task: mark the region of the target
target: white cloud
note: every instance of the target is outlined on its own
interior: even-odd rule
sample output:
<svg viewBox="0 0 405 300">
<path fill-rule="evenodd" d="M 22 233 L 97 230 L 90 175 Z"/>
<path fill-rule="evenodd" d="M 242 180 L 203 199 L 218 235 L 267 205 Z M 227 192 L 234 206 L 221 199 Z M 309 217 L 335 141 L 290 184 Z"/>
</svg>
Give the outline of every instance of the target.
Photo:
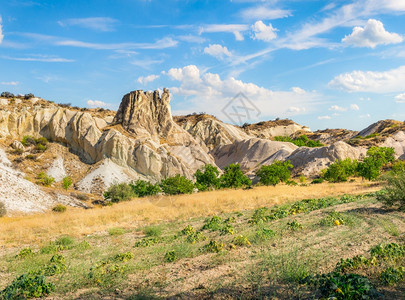
<svg viewBox="0 0 405 300">
<path fill-rule="evenodd" d="M 57 57 L 52 56 L 40 55 L 36 55 L 38 56 L 28 57 L 18 57 L 2 56 L 3 59 L 19 61 L 32 62 L 74 62 L 75 60 Z"/>
<path fill-rule="evenodd" d="M 67 19 L 62 21 L 58 21 L 58 24 L 63 27 L 68 26 L 77 26 L 94 30 L 99 31 L 107 32 L 108 31 L 113 31 L 115 26 L 118 22 L 117 20 L 107 17 L 95 17 L 91 18 L 77 18 Z"/>
<path fill-rule="evenodd" d="M 241 12 L 241 16 L 246 20 L 257 20 L 259 19 L 264 20 L 268 20 L 284 18 L 292 15 L 290 10 L 276 9 L 271 9 L 267 7 L 263 6 L 259 6 L 257 7 L 249 8 Z"/>
<path fill-rule="evenodd" d="M 111 107 L 111 104 L 103 102 L 104 101 L 94 100 L 88 100 L 87 103 L 88 106 L 92 108 L 110 107 Z"/>
<path fill-rule="evenodd" d="M 318 116 L 318 118 L 316 119 L 323 120 L 327 120 L 331 119 L 331 117 L 327 115 L 323 116 Z"/>
<path fill-rule="evenodd" d="M 329 110 L 335 111 L 339 111 L 342 112 L 347 111 L 347 108 L 338 106 L 339 105 L 334 105 L 330 107 Z"/>
<path fill-rule="evenodd" d="M 200 28 L 200 34 L 204 32 L 211 33 L 226 32 L 233 33 L 237 41 L 241 41 L 245 40 L 241 32 L 249 30 L 249 26 L 244 24 L 209 24 L 211 25 L 206 25 Z"/>
<path fill-rule="evenodd" d="M 273 28 L 272 24 L 266 25 L 261 21 L 257 21 L 254 25 L 251 26 L 252 30 L 255 34 L 251 37 L 254 39 L 266 41 L 270 41 L 276 38 L 277 36 L 276 30 L 277 31 L 279 31 L 275 28 Z"/>
<path fill-rule="evenodd" d="M 305 94 L 306 92 L 305 90 L 299 87 L 292 87 L 292 91 L 295 93 L 300 94 Z"/>
<path fill-rule="evenodd" d="M 274 91 L 257 85 L 252 83 L 243 82 L 232 77 L 223 79 L 218 74 L 210 73 L 205 73 L 194 65 L 190 65 L 183 68 L 174 68 L 165 73 L 173 80 L 177 81 L 179 84 L 170 88 L 174 96 L 184 96 L 187 100 L 187 110 L 178 111 L 178 113 L 189 113 L 195 111 L 204 111 L 215 115 L 225 121 L 230 121 L 226 113 L 226 107 L 235 96 L 245 97 L 257 107 L 261 116 L 268 117 L 284 117 L 291 116 L 308 112 L 318 99 L 319 96 L 314 92 L 310 92 L 297 88 L 287 91 Z M 256 110 L 252 113 L 251 118 L 255 114 Z M 250 121 L 257 121 L 257 119 L 250 119 Z M 233 114 L 233 111 L 228 112 Z"/>
<path fill-rule="evenodd" d="M 2 29 L 2 18 L 0 15 L 0 45 L 2 42 L 4 37 Z"/>
<path fill-rule="evenodd" d="M 141 84 L 146 85 L 151 82 L 152 82 L 160 77 L 159 75 L 150 75 L 145 77 L 141 76 L 137 79 L 137 82 Z"/>
<path fill-rule="evenodd" d="M 20 83 L 16 81 L 12 81 L 10 82 L 0 82 L 1 85 L 5 85 L 16 86 Z"/>
<path fill-rule="evenodd" d="M 356 47 L 367 47 L 374 48 L 378 45 L 383 44 L 393 44 L 400 43 L 404 40 L 399 34 L 387 32 L 384 27 L 383 23 L 377 20 L 373 19 L 369 19 L 364 27 L 354 27 L 353 32 L 349 35 L 345 36 L 342 40 L 342 42 L 352 45 Z"/>
<path fill-rule="evenodd" d="M 350 73 L 346 73 L 338 75 L 333 80 L 328 83 L 330 87 L 336 88 L 350 92 L 372 92 L 377 93 L 394 92 L 398 92 L 403 91 L 405 79 L 405 66 L 401 66 L 398 68 L 382 72 L 364 71 L 354 71 Z"/>
<path fill-rule="evenodd" d="M 351 104 L 350 107 L 350 109 L 356 111 L 360 110 L 360 107 L 356 104 Z"/>
<path fill-rule="evenodd" d="M 231 57 L 232 55 L 232 54 L 227 48 L 227 47 L 219 45 L 220 44 L 210 44 L 209 46 L 204 49 L 204 53 L 212 56 L 216 58 L 221 60 L 225 58 L 226 57 Z"/>
<path fill-rule="evenodd" d="M 399 103 L 405 103 L 405 93 L 402 93 L 398 95 L 395 97 L 396 102 Z"/>
</svg>

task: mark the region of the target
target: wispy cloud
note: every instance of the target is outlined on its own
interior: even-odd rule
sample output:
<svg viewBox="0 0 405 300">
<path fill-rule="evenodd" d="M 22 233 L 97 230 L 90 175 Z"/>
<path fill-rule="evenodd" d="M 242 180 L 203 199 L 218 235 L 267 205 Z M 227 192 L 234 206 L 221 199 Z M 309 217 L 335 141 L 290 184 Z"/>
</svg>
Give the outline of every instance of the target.
<svg viewBox="0 0 405 300">
<path fill-rule="evenodd" d="M 37 56 L 25 57 L 18 57 L 2 56 L 3 59 L 18 61 L 33 62 L 39 62 L 66 63 L 74 62 L 76 60 L 58 57 L 42 55 L 35 55 Z"/>
<path fill-rule="evenodd" d="M 160 64 L 164 62 L 164 60 L 163 59 L 157 60 L 145 58 L 144 59 L 134 60 L 130 61 L 131 64 L 142 68 L 148 70 L 150 70 L 152 66 L 156 64 Z"/>
<path fill-rule="evenodd" d="M 292 15 L 292 13 L 290 10 L 278 9 L 272 9 L 265 6 L 257 6 L 259 7 L 254 7 L 243 10 L 240 15 L 241 15 L 243 19 L 248 20 L 267 20 L 278 19 L 288 17 Z"/>
<path fill-rule="evenodd" d="M 106 17 L 92 17 L 90 18 L 74 18 L 58 21 L 58 24 L 63 27 L 72 26 L 77 26 L 103 32 L 113 31 L 115 30 L 115 26 L 118 22 L 118 20 L 112 18 Z"/>
<path fill-rule="evenodd" d="M 88 106 L 92 108 L 100 108 L 102 107 L 107 108 L 112 106 L 112 104 L 97 100 L 88 100 L 87 103 Z"/>
<path fill-rule="evenodd" d="M 160 77 L 160 75 L 156 75 L 152 74 L 153 75 L 144 76 L 146 77 L 142 76 L 138 77 L 137 82 L 143 85 L 147 85 L 147 84 L 156 80 Z"/>
<path fill-rule="evenodd" d="M 20 83 L 17 81 L 13 81 L 9 82 L 0 82 L 1 85 L 3 85 L 16 86 Z"/>
<path fill-rule="evenodd" d="M 244 38 L 241 32 L 243 32 L 249 30 L 249 26 L 244 24 L 210 24 L 204 26 L 200 28 L 200 34 L 205 32 L 210 33 L 226 32 L 234 34 L 236 40 L 238 41 L 242 41 L 245 39 Z"/>
</svg>

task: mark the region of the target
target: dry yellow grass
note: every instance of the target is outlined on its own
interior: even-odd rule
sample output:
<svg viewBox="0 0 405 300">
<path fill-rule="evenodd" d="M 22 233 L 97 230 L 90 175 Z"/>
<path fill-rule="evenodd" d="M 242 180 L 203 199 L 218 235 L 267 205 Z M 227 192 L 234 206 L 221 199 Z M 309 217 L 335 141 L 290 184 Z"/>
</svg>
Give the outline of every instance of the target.
<svg viewBox="0 0 405 300">
<path fill-rule="evenodd" d="M 97 208 L 88 210 L 69 208 L 67 212 L 61 214 L 49 212 L 41 214 L 4 218 L 0 219 L 0 245 L 11 247 L 48 241 L 59 235 L 79 236 L 96 233 L 117 226 L 129 228 L 133 228 L 148 224 L 165 221 L 182 220 L 225 212 L 253 209 L 264 206 L 269 206 L 309 198 L 318 198 L 328 196 L 341 195 L 346 193 L 355 194 L 376 191 L 379 187 L 368 183 L 358 182 L 347 183 L 331 184 L 327 183 L 305 186 L 295 186 L 280 185 L 276 187 L 256 187 L 250 190 L 224 190 L 199 193 L 190 195 L 168 196 L 135 199 L 131 201 L 117 204 L 110 207 Z"/>
</svg>

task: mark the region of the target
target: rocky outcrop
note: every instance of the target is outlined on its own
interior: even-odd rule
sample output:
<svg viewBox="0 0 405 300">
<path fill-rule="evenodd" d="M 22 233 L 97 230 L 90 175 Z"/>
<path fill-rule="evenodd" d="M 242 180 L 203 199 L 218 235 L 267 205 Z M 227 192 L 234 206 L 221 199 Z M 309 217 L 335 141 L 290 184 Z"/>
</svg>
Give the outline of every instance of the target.
<svg viewBox="0 0 405 300">
<path fill-rule="evenodd" d="M 217 147 L 248 139 L 251 137 L 238 127 L 230 124 L 223 123 L 211 115 L 203 114 L 191 115 L 174 117 L 175 122 L 189 133 L 196 139 L 202 142 L 211 150 Z"/>
<path fill-rule="evenodd" d="M 395 156 L 400 159 L 405 160 L 405 131 L 398 131 L 398 132 L 387 138 L 383 144 L 380 146 L 386 147 L 390 147 L 394 148 L 395 152 Z"/>
<path fill-rule="evenodd" d="M 239 163 L 245 172 L 250 172 L 257 168 L 263 164 L 270 164 L 275 160 L 280 160 L 282 161 L 294 151 L 298 147 L 290 143 L 273 141 L 255 138 L 238 141 L 227 145 L 219 146 L 212 151 L 216 163 L 220 168 L 224 168 L 227 165 L 233 163 Z"/>
<path fill-rule="evenodd" d="M 358 133 L 359 132 L 345 129 L 326 129 L 324 130 L 318 130 L 314 132 L 305 132 L 299 131 L 295 133 L 290 137 L 295 138 L 301 136 L 299 135 L 305 134 L 309 139 L 321 142 L 323 144 L 329 145 L 339 141 L 343 141 L 346 142 L 358 134 Z"/>
<path fill-rule="evenodd" d="M 286 160 L 290 160 L 294 168 L 294 172 L 297 174 L 303 174 L 306 176 L 318 176 L 320 171 L 339 159 L 340 160 L 348 158 L 355 159 L 360 159 L 366 155 L 367 148 L 357 147 L 353 147 L 344 142 L 340 141 L 328 146 L 316 148 L 301 147 L 297 149 L 286 158 Z"/>
<path fill-rule="evenodd" d="M 283 120 L 265 121 L 253 124 L 246 124 L 240 128 L 245 131 L 248 135 L 253 136 L 259 138 L 267 139 L 271 139 L 276 136 L 290 136 L 298 132 L 306 133 L 311 131 L 308 127 L 300 125 L 288 119 L 281 119 Z"/>
</svg>

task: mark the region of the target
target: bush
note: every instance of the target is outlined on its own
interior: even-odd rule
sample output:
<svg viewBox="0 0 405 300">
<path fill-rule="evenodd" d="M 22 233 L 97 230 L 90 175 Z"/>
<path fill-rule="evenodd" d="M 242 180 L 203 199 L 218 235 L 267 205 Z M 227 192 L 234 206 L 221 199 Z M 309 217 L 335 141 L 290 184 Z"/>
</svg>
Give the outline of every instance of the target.
<svg viewBox="0 0 405 300">
<path fill-rule="evenodd" d="M 354 176 L 356 171 L 358 162 L 349 158 L 348 158 L 344 160 L 338 160 L 329 166 L 324 173 L 322 177 L 326 180 L 330 182 L 342 182 L 347 181 L 348 177 L 353 176 Z"/>
<path fill-rule="evenodd" d="M 138 240 L 135 244 L 135 247 L 148 247 L 153 245 L 159 243 L 160 239 L 155 237 L 153 238 L 144 238 L 139 241 Z"/>
<path fill-rule="evenodd" d="M 367 152 L 367 156 L 372 158 L 377 161 L 379 161 L 384 165 L 394 161 L 395 157 L 394 158 L 395 153 L 394 148 L 390 147 L 378 147 L 374 146 L 370 148 L 369 148 Z"/>
<path fill-rule="evenodd" d="M 393 164 L 391 169 L 391 173 L 396 174 L 398 174 L 405 173 L 405 161 L 403 160 L 399 161 L 398 161 L 394 163 Z"/>
<path fill-rule="evenodd" d="M 276 141 L 289 142 L 294 144 L 298 146 L 299 147 L 305 146 L 308 147 L 320 147 L 324 146 L 323 144 L 318 141 L 310 140 L 306 135 L 302 135 L 297 138 L 293 139 L 287 136 L 275 136 L 274 139 Z"/>
<path fill-rule="evenodd" d="M 302 223 L 301 225 L 298 221 L 294 220 L 292 221 L 287 223 L 287 227 L 291 230 L 295 231 L 297 230 L 301 230 L 303 228 Z"/>
<path fill-rule="evenodd" d="M 358 173 L 361 177 L 371 181 L 377 179 L 380 175 L 381 174 L 382 162 L 371 157 L 366 157 L 363 161 L 358 164 L 357 171 Z"/>
<path fill-rule="evenodd" d="M 216 167 L 209 164 L 206 164 L 202 170 L 197 170 L 194 176 L 196 178 L 196 182 L 195 184 L 199 191 L 211 190 L 218 189 L 220 186 L 219 175 L 219 171 Z"/>
<path fill-rule="evenodd" d="M 312 180 L 311 184 L 320 184 L 324 182 L 324 179 L 322 178 L 316 178 Z"/>
<path fill-rule="evenodd" d="M 0 202 L 0 218 L 6 216 L 7 212 L 5 205 L 1 200 Z"/>
<path fill-rule="evenodd" d="M 2 92 L 0 96 L 4 98 L 13 98 L 16 96 L 12 93 L 8 92 Z"/>
<path fill-rule="evenodd" d="M 183 235 L 187 235 L 194 234 L 195 232 L 195 228 L 192 226 L 191 225 L 187 225 L 181 232 Z"/>
<path fill-rule="evenodd" d="M 166 253 L 164 258 L 166 262 L 173 262 L 177 260 L 177 258 L 176 254 L 174 250 L 170 250 L 172 251 L 169 251 Z"/>
<path fill-rule="evenodd" d="M 21 141 L 21 143 L 25 146 L 36 145 L 35 139 L 31 136 L 27 135 L 22 137 L 24 138 Z"/>
<path fill-rule="evenodd" d="M 234 244 L 240 246 L 250 246 L 251 244 L 247 237 L 242 235 L 238 235 L 240 236 L 235 237 L 233 241 Z"/>
<path fill-rule="evenodd" d="M 221 218 L 217 216 L 213 216 L 211 219 L 206 219 L 202 228 L 202 230 L 207 230 L 216 231 L 221 229 L 223 224 L 223 222 Z"/>
<path fill-rule="evenodd" d="M 30 257 L 34 255 L 34 253 L 31 248 L 27 247 L 29 248 L 25 248 L 21 250 L 20 251 L 16 256 L 17 258 L 24 259 L 28 257 Z"/>
<path fill-rule="evenodd" d="M 115 184 L 109 187 L 107 191 L 105 192 L 104 193 L 104 198 L 107 200 L 111 201 L 112 203 L 116 203 L 129 200 L 135 196 L 135 195 L 130 185 L 125 183 L 121 183 L 119 184 Z"/>
<path fill-rule="evenodd" d="M 289 161 L 283 162 L 279 161 L 275 161 L 272 165 L 264 165 L 256 172 L 256 176 L 260 177 L 260 183 L 267 185 L 272 185 L 274 186 L 279 183 L 288 181 L 291 175 L 290 169 L 294 167 Z"/>
<path fill-rule="evenodd" d="M 380 280 L 386 285 L 394 285 L 401 281 L 405 280 L 404 279 L 405 272 L 405 268 L 401 266 L 397 268 L 389 267 L 384 271 L 382 272 L 380 276 Z"/>
<path fill-rule="evenodd" d="M 142 197 L 155 195 L 161 192 L 161 187 L 157 184 L 153 184 L 147 181 L 142 180 L 138 180 L 134 183 L 131 183 L 130 185 L 134 194 L 139 197 Z"/>
<path fill-rule="evenodd" d="M 17 278 L 8 286 L 0 293 L 0 296 L 5 299 L 22 299 L 37 298 L 45 296 L 50 294 L 55 288 L 52 283 L 46 283 L 46 277 L 42 275 L 27 274 L 23 274 Z"/>
<path fill-rule="evenodd" d="M 391 207 L 396 206 L 401 210 L 405 211 L 405 173 L 401 173 L 392 175 L 386 175 L 384 178 L 386 182 L 385 191 L 384 193 L 380 193 L 377 195 L 377 199 L 382 202 L 386 205 Z"/>
<path fill-rule="evenodd" d="M 195 244 L 196 242 L 205 241 L 207 239 L 205 235 L 201 232 L 194 232 L 196 233 L 192 233 L 187 236 L 186 240 L 188 243 Z"/>
<path fill-rule="evenodd" d="M 251 186 L 251 181 L 248 177 L 244 175 L 240 168 L 240 164 L 230 164 L 224 168 L 224 172 L 220 177 L 220 186 L 224 188 L 239 188 L 245 186 Z"/>
<path fill-rule="evenodd" d="M 52 211 L 60 213 L 65 212 L 67 209 L 67 207 L 61 204 L 56 205 L 55 207 L 53 207 Z"/>
<path fill-rule="evenodd" d="M 355 274 L 342 274 L 335 272 L 312 276 L 308 276 L 300 282 L 306 284 L 316 287 L 322 295 L 322 299 L 336 299 L 340 300 L 349 299 L 372 299 L 380 296 L 376 289 L 369 280 L 369 279 L 363 276 Z"/>
<path fill-rule="evenodd" d="M 67 176 L 63 178 L 62 183 L 62 187 L 66 190 L 71 186 L 73 182 L 72 181 L 71 177 Z"/>
<path fill-rule="evenodd" d="M 125 262 L 134 258 L 134 254 L 131 252 L 124 252 L 126 253 L 121 253 L 114 256 L 114 261 L 123 262 Z"/>
<path fill-rule="evenodd" d="M 37 183 L 41 184 L 45 186 L 50 186 L 56 180 L 53 177 L 49 176 L 43 172 L 40 172 L 37 176 Z"/>
<path fill-rule="evenodd" d="M 224 246 L 225 245 L 221 242 L 218 242 L 213 240 L 208 243 L 208 244 L 204 246 L 203 250 L 207 252 L 217 253 L 222 251 Z"/>
<path fill-rule="evenodd" d="M 193 182 L 185 177 L 178 174 L 172 177 L 169 177 L 163 180 L 160 185 L 164 193 L 169 195 L 186 194 L 190 194 L 194 191 L 194 186 Z"/>
</svg>

